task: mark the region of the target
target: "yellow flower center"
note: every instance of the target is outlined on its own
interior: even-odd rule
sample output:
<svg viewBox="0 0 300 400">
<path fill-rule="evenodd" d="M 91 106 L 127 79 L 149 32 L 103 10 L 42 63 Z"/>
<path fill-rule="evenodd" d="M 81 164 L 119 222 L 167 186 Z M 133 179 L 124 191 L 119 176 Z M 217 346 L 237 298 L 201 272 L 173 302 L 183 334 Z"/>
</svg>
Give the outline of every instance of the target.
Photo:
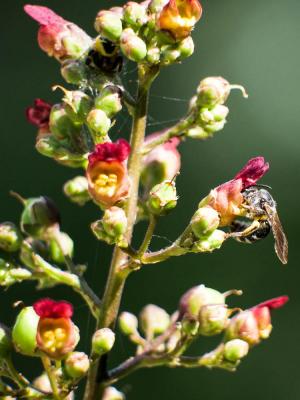
<svg viewBox="0 0 300 400">
<path fill-rule="evenodd" d="M 118 179 L 117 175 L 112 173 L 107 175 L 108 174 L 101 173 L 97 178 L 94 183 L 96 187 L 97 192 L 102 195 L 105 195 L 110 197 L 114 195 L 117 187 Z"/>
<path fill-rule="evenodd" d="M 42 336 L 43 344 L 45 348 L 46 349 L 52 353 L 55 353 L 57 349 L 61 349 L 64 345 L 67 338 L 67 333 L 66 329 L 60 327 L 58 328 L 46 330 L 43 332 L 41 336 Z"/>
</svg>

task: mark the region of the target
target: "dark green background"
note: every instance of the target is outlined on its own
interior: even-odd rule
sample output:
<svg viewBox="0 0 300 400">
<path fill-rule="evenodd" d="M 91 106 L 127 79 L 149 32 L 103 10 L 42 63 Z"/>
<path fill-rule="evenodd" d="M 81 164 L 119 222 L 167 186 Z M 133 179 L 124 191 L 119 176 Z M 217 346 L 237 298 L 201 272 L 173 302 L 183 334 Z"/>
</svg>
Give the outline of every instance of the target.
<svg viewBox="0 0 300 400">
<path fill-rule="evenodd" d="M 173 240 L 188 221 L 197 203 L 210 189 L 232 177 L 250 157 L 263 154 L 272 166 L 263 182 L 273 187 L 273 194 L 278 203 L 279 212 L 289 238 L 290 248 L 290 261 L 288 267 L 282 267 L 274 253 L 272 237 L 251 247 L 234 242 L 226 244 L 221 250 L 210 255 L 195 255 L 170 260 L 161 265 L 150 266 L 131 276 L 126 287 L 122 308 L 136 313 L 147 303 L 155 303 L 173 312 L 181 294 L 191 286 L 202 283 L 223 291 L 232 288 L 244 289 L 244 297 L 230 299 L 231 305 L 247 307 L 274 296 L 287 293 L 292 300 L 285 308 L 274 313 L 274 331 L 270 339 L 253 350 L 234 375 L 222 371 L 157 369 L 139 371 L 118 385 L 133 399 L 202 399 L 225 400 L 234 399 L 295 400 L 299 398 L 300 387 L 299 304 L 299 205 L 299 101 L 300 83 L 299 28 L 300 0 L 225 0 L 203 0 L 204 16 L 194 32 L 196 47 L 195 56 L 180 65 L 173 66 L 163 71 L 153 87 L 150 111 L 152 124 L 178 118 L 185 112 L 187 103 L 200 79 L 209 75 L 222 75 L 234 83 L 242 83 L 249 91 L 249 100 L 245 101 L 237 91 L 229 99 L 230 115 L 226 128 L 212 140 L 205 142 L 189 141 L 181 147 L 183 166 L 182 173 L 178 179 L 179 204 L 173 214 L 161 220 L 158 234 Z M 50 92 L 51 85 L 62 82 L 57 63 L 39 50 L 36 41 L 36 26 L 22 11 L 23 0 L 6 1 L 1 2 L 1 121 L 0 148 L 1 206 L 0 219 L 17 221 L 22 207 L 7 194 L 11 188 L 25 196 L 47 194 L 57 202 L 63 214 L 63 229 L 71 234 L 76 244 L 76 260 L 89 264 L 87 277 L 94 288 L 102 289 L 108 268 L 110 249 L 96 242 L 89 230 L 88 224 L 97 218 L 97 209 L 91 204 L 84 209 L 68 203 L 61 191 L 62 184 L 77 173 L 40 156 L 34 149 L 35 129 L 24 120 L 24 109 L 37 97 L 58 102 L 59 94 Z M 12 307 L 13 301 L 21 299 L 28 305 L 41 296 L 70 299 L 75 305 L 75 320 L 81 327 L 80 349 L 87 349 L 90 332 L 93 326 L 81 299 L 63 287 L 41 293 L 34 292 L 34 285 L 24 284 L 0 293 L 0 319 L 11 324 L 17 312 Z M 113 6 L 112 0 L 104 2 L 92 0 L 78 1 L 47 0 L 39 3 L 51 7 L 66 18 L 75 22 L 93 34 L 93 18 L 98 9 Z M 119 335 L 112 364 L 130 355 L 130 345 Z M 36 374 L 39 367 L 36 361 L 25 359 L 20 364 L 29 376 Z M 212 348 L 213 342 L 203 339 L 195 348 L 195 353 Z M 128 65 L 127 80 L 135 80 L 135 74 Z M 160 96 L 176 97 L 183 101 L 167 101 Z M 129 127 L 128 122 L 120 134 L 128 136 Z M 156 239 L 154 246 L 164 245 L 168 241 Z M 149 126 L 149 132 L 167 125 Z M 143 226 L 137 229 L 141 237 Z"/>
</svg>

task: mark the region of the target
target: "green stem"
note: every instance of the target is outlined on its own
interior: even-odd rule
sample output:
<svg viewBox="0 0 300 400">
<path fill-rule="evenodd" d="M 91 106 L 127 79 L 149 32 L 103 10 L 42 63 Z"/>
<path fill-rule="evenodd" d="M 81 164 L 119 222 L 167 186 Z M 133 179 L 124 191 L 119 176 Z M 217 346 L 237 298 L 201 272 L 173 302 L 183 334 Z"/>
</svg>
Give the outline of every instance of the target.
<svg viewBox="0 0 300 400">
<path fill-rule="evenodd" d="M 141 170 L 141 164 L 143 155 L 141 150 L 144 142 L 147 119 L 148 95 L 151 84 L 159 72 L 158 67 L 147 68 L 146 66 L 140 65 L 138 70 L 139 74 L 139 81 L 136 106 L 133 115 L 133 119 L 131 137 L 131 153 L 128 165 L 128 172 L 131 184 L 127 204 L 125 209 L 128 223 L 126 238 L 129 244 L 130 244 L 137 213 L 138 193 Z M 126 279 L 130 272 L 129 268 L 122 269 L 122 265 L 126 264 L 128 256 L 120 248 L 116 247 L 114 251 L 105 290 L 103 296 L 99 319 L 98 318 L 97 329 L 105 327 L 109 327 L 113 328 L 116 320 Z M 95 360 L 91 366 L 89 371 L 85 393 L 84 400 L 92 400 L 101 399 L 104 388 L 103 382 L 106 377 L 106 364 L 107 356 L 103 356 L 100 360 Z"/>
<path fill-rule="evenodd" d="M 59 400 L 60 400 L 59 387 L 58 389 L 57 379 L 56 379 L 50 359 L 46 356 L 41 356 L 41 360 L 43 364 L 45 370 L 49 379 L 50 384 L 53 394 L 54 399 Z"/>
<path fill-rule="evenodd" d="M 143 241 L 138 251 L 138 256 L 140 257 L 147 251 L 154 233 L 157 223 L 157 217 L 152 214 L 151 214 L 149 218 L 149 224 Z"/>
</svg>

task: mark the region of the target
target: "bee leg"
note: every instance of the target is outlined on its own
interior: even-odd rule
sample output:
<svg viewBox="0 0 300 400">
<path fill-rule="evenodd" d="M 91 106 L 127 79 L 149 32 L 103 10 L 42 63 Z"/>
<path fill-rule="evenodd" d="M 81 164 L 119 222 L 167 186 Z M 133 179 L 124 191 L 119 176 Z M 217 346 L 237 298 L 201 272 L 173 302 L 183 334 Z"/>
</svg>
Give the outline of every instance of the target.
<svg viewBox="0 0 300 400">
<path fill-rule="evenodd" d="M 226 238 L 231 238 L 246 237 L 250 235 L 256 231 L 260 226 L 260 224 L 258 220 L 253 220 L 253 222 L 247 228 L 240 232 L 234 232 L 228 233 Z"/>
</svg>

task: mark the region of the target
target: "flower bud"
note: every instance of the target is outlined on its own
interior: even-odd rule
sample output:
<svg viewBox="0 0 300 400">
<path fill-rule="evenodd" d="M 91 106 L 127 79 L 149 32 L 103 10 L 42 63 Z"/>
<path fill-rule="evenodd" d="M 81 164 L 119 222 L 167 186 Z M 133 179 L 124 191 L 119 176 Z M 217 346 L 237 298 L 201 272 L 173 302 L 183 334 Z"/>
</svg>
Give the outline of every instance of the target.
<svg viewBox="0 0 300 400">
<path fill-rule="evenodd" d="M 206 207 L 200 207 L 196 212 L 192 218 L 190 223 L 192 231 L 198 239 L 204 238 L 212 234 L 213 231 L 218 228 L 220 220 L 217 211 L 212 208 L 208 206 Z"/>
<path fill-rule="evenodd" d="M 39 321 L 39 318 L 32 307 L 24 307 L 18 315 L 15 323 L 12 330 L 12 337 L 14 345 L 17 351 L 25 355 L 32 356 L 36 356 L 37 344 L 36 335 L 37 337 L 37 329 Z"/>
<path fill-rule="evenodd" d="M 149 5 L 149 9 L 152 13 L 159 14 L 162 10 L 165 5 L 170 1 L 168 0 L 151 0 L 150 4 Z"/>
<path fill-rule="evenodd" d="M 51 238 L 49 242 L 49 250 L 51 259 L 56 263 L 57 263 L 61 264 L 65 262 L 65 256 L 72 257 L 74 249 L 74 245 L 73 241 L 68 234 L 59 231 L 55 235 L 55 237 Z"/>
<path fill-rule="evenodd" d="M 68 181 L 64 184 L 63 190 L 65 195 L 73 202 L 81 206 L 82 206 L 91 199 L 88 190 L 88 182 L 85 176 L 78 176 L 74 178 Z"/>
<path fill-rule="evenodd" d="M 147 21 L 147 12 L 146 7 L 142 4 L 137 3 L 132 1 L 127 2 L 124 7 L 124 12 L 123 16 L 124 22 L 130 25 L 134 28 L 138 28 L 145 24 Z"/>
<path fill-rule="evenodd" d="M 125 400 L 125 397 L 123 393 L 119 391 L 116 388 L 112 387 L 107 387 L 104 392 L 102 400 Z"/>
<path fill-rule="evenodd" d="M 109 352 L 112 348 L 114 344 L 115 340 L 115 334 L 111 329 L 107 328 L 104 328 L 97 330 L 94 334 L 92 338 L 92 349 L 93 353 L 99 356 Z"/>
<path fill-rule="evenodd" d="M 199 139 L 204 140 L 210 137 L 211 135 L 209 132 L 205 131 L 203 127 L 199 125 L 196 125 L 187 130 L 186 135 L 188 137 L 194 139 Z"/>
<path fill-rule="evenodd" d="M 187 291 L 181 298 L 179 304 L 179 310 L 181 319 L 185 315 L 187 315 L 197 320 L 198 320 L 199 313 L 202 307 L 210 305 L 221 305 L 221 306 L 225 304 L 225 298 L 223 294 L 211 288 L 207 288 L 203 285 L 199 285 L 192 288 Z"/>
<path fill-rule="evenodd" d="M 227 327 L 228 323 L 228 311 L 227 307 L 223 304 L 210 304 L 205 306 L 201 307 L 199 314 L 199 324 L 200 322 L 199 330 L 199 334 L 206 336 L 216 335 L 220 333 Z"/>
<path fill-rule="evenodd" d="M 52 391 L 52 390 L 48 376 L 46 372 L 44 372 L 39 376 L 34 379 L 32 383 L 33 387 L 45 393 L 51 393 Z"/>
<path fill-rule="evenodd" d="M 119 325 L 120 329 L 124 335 L 129 336 L 133 334 L 137 331 L 138 325 L 138 321 L 137 317 L 133 314 L 128 312 L 122 312 L 120 316 L 119 317 Z"/>
<path fill-rule="evenodd" d="M 169 0 L 167 4 L 163 8 L 159 16 L 157 21 L 159 29 L 168 31 L 174 38 L 175 40 L 179 41 L 187 37 L 191 32 L 193 28 L 196 23 L 200 18 L 202 14 L 202 8 L 198 0 Z"/>
<path fill-rule="evenodd" d="M 13 252 L 18 251 L 21 245 L 22 241 L 22 237 L 21 233 L 17 227 L 12 223 L 8 222 L 5 222 L 0 224 L 0 249 L 1 249 L 7 252 Z"/>
<path fill-rule="evenodd" d="M 178 60 L 180 56 L 180 51 L 174 46 L 170 45 L 166 45 L 161 48 L 161 56 L 162 62 L 164 65 L 168 65 L 173 63 Z"/>
<path fill-rule="evenodd" d="M 78 127 L 75 126 L 69 115 L 66 110 L 66 106 L 63 104 L 56 104 L 51 108 L 50 119 L 50 130 L 54 137 L 59 140 L 68 138 L 73 135 L 74 132 L 78 131 Z"/>
<path fill-rule="evenodd" d="M 12 351 L 12 342 L 8 331 L 7 328 L 0 324 L 0 358 L 3 359 L 7 358 L 11 353 Z"/>
<path fill-rule="evenodd" d="M 64 370 L 70 378 L 77 379 L 82 378 L 87 372 L 89 368 L 90 364 L 88 356 L 84 353 L 82 352 L 71 352 L 64 361 Z"/>
<path fill-rule="evenodd" d="M 100 142 L 101 143 L 103 139 L 104 138 L 105 138 L 111 126 L 111 121 L 107 115 L 103 110 L 99 109 L 95 109 L 91 110 L 87 117 L 87 124 L 91 131 L 93 135 L 94 140 L 96 144 Z"/>
<path fill-rule="evenodd" d="M 97 14 L 95 22 L 95 27 L 96 31 L 106 38 L 114 42 L 119 40 L 122 33 L 122 22 L 120 16 L 116 13 L 111 11 L 103 10 Z"/>
<path fill-rule="evenodd" d="M 198 105 L 203 106 L 209 106 L 207 107 L 213 106 L 217 104 L 224 104 L 228 97 L 231 91 L 231 87 L 228 81 L 221 77 L 208 77 L 201 81 L 197 89 L 198 101 Z"/>
<path fill-rule="evenodd" d="M 182 59 L 190 57 L 194 52 L 194 43 L 192 37 L 188 37 L 179 42 L 179 44 L 177 48 L 180 54 L 179 58 Z"/>
<path fill-rule="evenodd" d="M 43 235 L 48 228 L 60 223 L 60 217 L 59 212 L 55 205 L 51 199 L 45 196 L 41 196 L 37 198 L 30 198 L 24 201 L 24 209 L 21 216 L 21 230 L 25 233 L 31 236 L 35 237 L 39 237 Z"/>
<path fill-rule="evenodd" d="M 95 108 L 101 110 L 105 112 L 109 118 L 111 118 L 120 111 L 121 111 L 122 107 L 121 99 L 122 93 L 121 89 L 117 86 L 112 85 L 108 85 L 101 91 L 100 95 L 96 97 L 95 102 Z"/>
<path fill-rule="evenodd" d="M 148 203 L 148 207 L 151 213 L 158 215 L 164 215 L 171 211 L 177 204 L 177 198 L 178 200 L 175 183 L 174 181 L 165 181 L 153 187 L 149 195 Z"/>
<path fill-rule="evenodd" d="M 53 89 L 59 88 L 63 90 L 64 94 L 63 101 L 65 108 L 65 110 L 70 119 L 75 123 L 80 124 L 84 123 L 88 114 L 92 110 L 93 102 L 92 98 L 80 90 L 72 91 L 65 90 L 64 88 L 57 86 Z"/>
<path fill-rule="evenodd" d="M 160 60 L 160 48 L 158 47 L 152 47 L 148 49 L 147 54 L 147 61 L 151 64 L 158 64 Z"/>
<path fill-rule="evenodd" d="M 185 334 L 194 336 L 195 335 L 198 333 L 199 327 L 199 323 L 197 320 L 187 317 L 189 318 L 183 318 L 182 323 L 182 330 Z"/>
<path fill-rule="evenodd" d="M 140 62 L 141 61 L 146 57 L 147 53 L 147 48 L 145 42 L 135 34 L 133 30 L 129 28 L 126 28 L 122 33 L 120 41 L 120 47 L 125 56 L 132 61 L 136 62 Z"/>
<path fill-rule="evenodd" d="M 26 117 L 28 121 L 29 122 L 34 125 L 38 127 L 40 131 L 44 132 L 48 130 L 49 130 L 49 118 L 52 105 L 43 100 L 39 98 L 38 98 L 34 100 L 34 106 L 31 106 L 27 107 L 26 112 Z"/>
<path fill-rule="evenodd" d="M 66 60 L 62 65 L 61 70 L 61 74 L 67 83 L 78 85 L 82 84 L 83 82 L 87 80 L 87 70 L 86 66 L 82 61 L 78 60 Z"/>
<path fill-rule="evenodd" d="M 94 222 L 91 226 L 92 230 L 97 238 L 100 240 L 103 240 L 111 244 L 117 243 L 121 241 L 127 229 L 127 218 L 124 210 L 118 207 L 113 206 L 112 208 L 106 209 L 102 220 Z"/>
<path fill-rule="evenodd" d="M 65 20 L 50 9 L 46 7 L 33 5 L 25 5 L 24 10 L 28 15 L 40 24 L 38 35 L 38 41 L 40 48 L 50 56 L 54 57 L 61 62 L 67 59 L 79 58 L 90 46 L 92 42 L 91 38 L 81 29 L 75 24 Z"/>
<path fill-rule="evenodd" d="M 226 341 L 237 338 L 246 341 L 250 345 L 254 345 L 260 342 L 259 332 L 256 320 L 252 312 L 247 310 L 237 314 L 231 321 L 226 331 L 225 337 Z"/>
<path fill-rule="evenodd" d="M 143 308 L 139 316 L 140 320 L 141 326 L 147 337 L 151 338 L 162 333 L 169 327 L 170 323 L 170 317 L 168 313 L 163 309 L 153 304 L 149 304 Z"/>
<path fill-rule="evenodd" d="M 209 236 L 194 243 L 192 250 L 192 251 L 196 253 L 200 252 L 211 252 L 221 247 L 226 238 L 226 234 L 224 231 L 216 229 L 216 230 L 212 232 Z"/>
<path fill-rule="evenodd" d="M 234 363 L 238 362 L 239 360 L 247 355 L 249 350 L 249 345 L 246 341 L 238 339 L 234 339 L 227 342 L 224 347 L 224 352 L 223 354 L 226 360 L 227 360 Z"/>
</svg>

